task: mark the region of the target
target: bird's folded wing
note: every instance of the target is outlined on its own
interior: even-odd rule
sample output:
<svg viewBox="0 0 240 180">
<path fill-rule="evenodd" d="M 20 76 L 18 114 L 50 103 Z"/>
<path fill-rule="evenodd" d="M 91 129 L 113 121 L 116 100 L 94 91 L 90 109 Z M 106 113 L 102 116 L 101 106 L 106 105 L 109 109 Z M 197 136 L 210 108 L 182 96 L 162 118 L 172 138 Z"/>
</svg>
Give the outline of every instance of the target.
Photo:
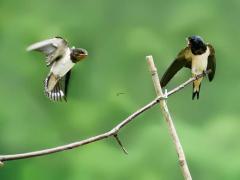
<svg viewBox="0 0 240 180">
<path fill-rule="evenodd" d="M 165 87 L 167 84 L 173 77 L 181 68 L 186 67 L 191 68 L 191 63 L 190 65 L 191 61 L 187 58 L 187 56 L 190 50 L 188 47 L 186 48 L 181 51 L 180 52 L 177 57 L 168 68 L 164 74 L 161 79 L 161 81 L 160 83 L 162 87 Z"/>
<path fill-rule="evenodd" d="M 46 88 L 47 83 L 46 85 L 47 82 L 45 80 L 45 93 L 48 98 L 53 101 L 60 101 L 64 100 L 67 101 L 67 95 L 69 83 L 69 80 L 71 75 L 71 71 L 70 71 L 56 83 L 54 87 L 51 91 L 47 91 L 47 86 Z"/>
<path fill-rule="evenodd" d="M 208 63 L 207 70 L 211 69 L 211 71 L 208 75 L 209 82 L 210 81 L 212 81 L 214 77 L 216 68 L 216 64 L 215 51 L 212 45 L 208 44 L 208 46 L 210 50 L 210 55 L 208 57 Z"/>
<path fill-rule="evenodd" d="M 45 54 L 47 59 L 46 60 L 47 65 L 51 65 L 52 63 L 53 62 L 59 58 L 59 57 L 63 56 L 67 47 L 67 43 L 63 38 L 57 37 L 55 38 L 49 39 L 35 43 L 31 45 L 27 48 L 27 51 L 33 51 L 33 50 L 41 52 Z"/>
</svg>

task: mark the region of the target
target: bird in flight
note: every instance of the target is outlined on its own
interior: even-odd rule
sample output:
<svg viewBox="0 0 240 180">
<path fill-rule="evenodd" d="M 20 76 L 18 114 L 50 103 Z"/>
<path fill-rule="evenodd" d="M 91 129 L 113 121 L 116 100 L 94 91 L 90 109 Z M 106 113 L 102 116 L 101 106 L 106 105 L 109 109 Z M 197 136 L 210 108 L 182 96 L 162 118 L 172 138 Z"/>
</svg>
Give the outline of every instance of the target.
<svg viewBox="0 0 240 180">
<path fill-rule="evenodd" d="M 188 45 L 182 50 L 179 53 L 175 59 L 172 63 L 168 68 L 161 79 L 160 83 L 162 87 L 165 87 L 168 83 L 179 70 L 184 67 L 191 69 L 192 75 L 194 77 L 198 75 L 203 73 L 208 70 L 211 69 L 211 71 L 208 75 L 209 82 L 213 80 L 215 74 L 216 66 L 215 51 L 212 45 L 205 43 L 203 39 L 199 36 L 194 36 L 187 37 L 187 41 Z M 201 84 L 203 78 L 199 78 L 193 82 L 193 88 L 192 98 L 193 100 L 196 96 L 198 100 L 199 99 L 199 95 Z"/>
<path fill-rule="evenodd" d="M 45 40 L 35 43 L 31 45 L 27 48 L 27 51 L 38 51 L 43 53 L 46 57 L 46 61 L 47 67 L 50 67 L 50 71 L 44 82 L 44 91 L 46 95 L 49 99 L 53 101 L 57 101 L 66 100 L 69 81 L 71 74 L 71 70 L 76 63 L 84 59 L 88 54 L 87 50 L 86 50 L 82 48 L 69 47 L 67 41 L 60 37 L 57 37 Z"/>
</svg>

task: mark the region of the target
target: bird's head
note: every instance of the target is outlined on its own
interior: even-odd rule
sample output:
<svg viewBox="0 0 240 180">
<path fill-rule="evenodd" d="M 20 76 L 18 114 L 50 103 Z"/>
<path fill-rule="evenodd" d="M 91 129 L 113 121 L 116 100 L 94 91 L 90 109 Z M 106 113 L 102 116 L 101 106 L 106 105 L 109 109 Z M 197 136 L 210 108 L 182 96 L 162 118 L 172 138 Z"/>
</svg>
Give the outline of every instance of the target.
<svg viewBox="0 0 240 180">
<path fill-rule="evenodd" d="M 191 36 L 187 38 L 188 46 L 191 50 L 191 52 L 195 55 L 199 55 L 203 54 L 206 50 L 207 49 L 207 45 L 205 44 L 203 39 L 199 36 L 198 36 L 192 35 L 194 36 Z"/>
<path fill-rule="evenodd" d="M 72 48 L 71 51 L 70 57 L 71 55 L 71 60 L 75 63 L 76 63 L 82 60 L 87 56 L 88 56 L 88 54 L 87 50 L 86 50 L 82 48 Z"/>
</svg>

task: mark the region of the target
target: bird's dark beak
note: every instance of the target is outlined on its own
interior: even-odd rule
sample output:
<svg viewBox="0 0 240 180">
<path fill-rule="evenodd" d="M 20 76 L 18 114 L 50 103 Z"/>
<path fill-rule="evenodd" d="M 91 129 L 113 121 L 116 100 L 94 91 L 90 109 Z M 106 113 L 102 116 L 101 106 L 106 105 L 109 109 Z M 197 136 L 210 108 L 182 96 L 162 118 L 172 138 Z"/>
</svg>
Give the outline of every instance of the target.
<svg viewBox="0 0 240 180">
<path fill-rule="evenodd" d="M 87 54 L 81 54 L 80 56 L 83 58 L 87 57 L 89 55 Z"/>
<path fill-rule="evenodd" d="M 85 57 L 88 56 L 88 54 L 87 50 L 85 50 L 79 55 L 83 58 Z"/>
</svg>

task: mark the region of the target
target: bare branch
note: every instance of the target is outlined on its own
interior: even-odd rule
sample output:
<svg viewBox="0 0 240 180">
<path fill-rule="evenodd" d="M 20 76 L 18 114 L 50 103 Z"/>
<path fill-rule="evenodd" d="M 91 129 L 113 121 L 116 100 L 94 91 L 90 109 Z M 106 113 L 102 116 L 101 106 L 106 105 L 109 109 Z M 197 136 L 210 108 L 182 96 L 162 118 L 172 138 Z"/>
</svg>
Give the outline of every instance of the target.
<svg viewBox="0 0 240 180">
<path fill-rule="evenodd" d="M 134 119 L 145 111 L 149 109 L 159 102 L 159 100 L 162 98 L 160 97 L 155 99 L 146 105 L 135 112 L 118 124 L 111 130 L 105 133 L 95 136 L 88 138 L 87 139 L 72 143 L 61 146 L 56 147 L 42 150 L 25 153 L 17 154 L 4 155 L 0 155 L 0 162 L 8 161 L 13 160 L 24 159 L 29 158 L 46 155 L 63 151 L 68 150 L 91 143 L 113 136 L 118 133 L 120 129 L 129 123 Z"/>
<path fill-rule="evenodd" d="M 176 149 L 178 155 L 179 161 L 180 166 L 185 180 L 192 180 L 191 176 L 187 163 L 183 149 L 181 145 L 180 140 L 177 134 L 172 118 L 168 109 L 167 104 L 165 99 L 162 99 L 160 102 L 160 106 L 164 117 L 169 129 L 169 131 Z M 155 66 L 152 56 L 148 56 L 146 57 L 149 67 L 149 69 L 151 73 L 153 82 L 157 96 L 163 96 L 163 94 L 159 79 L 158 72 L 157 74 L 157 69 Z M 181 86 L 175 91 L 177 91 L 183 87 L 185 86 Z"/>
<path fill-rule="evenodd" d="M 59 152 L 76 148 L 93 142 L 102 140 L 109 137 L 116 135 L 120 130 L 122 128 L 132 121 L 133 120 L 138 116 L 155 105 L 159 103 L 160 100 L 165 99 L 165 96 L 158 96 L 158 97 L 153 100 L 143 107 L 139 109 L 115 126 L 112 130 L 83 140 L 60 146 L 37 151 L 30 152 L 26 153 L 16 154 L 4 155 L 0 155 L 0 167 L 2 166 L 4 161 L 9 161 L 14 160 L 23 159 L 41 156 Z M 170 91 L 165 95 L 169 96 L 175 93 L 183 88 L 195 80 L 206 75 L 205 73 L 202 74 L 194 78 L 191 78 L 187 81 L 176 88 Z"/>
</svg>

